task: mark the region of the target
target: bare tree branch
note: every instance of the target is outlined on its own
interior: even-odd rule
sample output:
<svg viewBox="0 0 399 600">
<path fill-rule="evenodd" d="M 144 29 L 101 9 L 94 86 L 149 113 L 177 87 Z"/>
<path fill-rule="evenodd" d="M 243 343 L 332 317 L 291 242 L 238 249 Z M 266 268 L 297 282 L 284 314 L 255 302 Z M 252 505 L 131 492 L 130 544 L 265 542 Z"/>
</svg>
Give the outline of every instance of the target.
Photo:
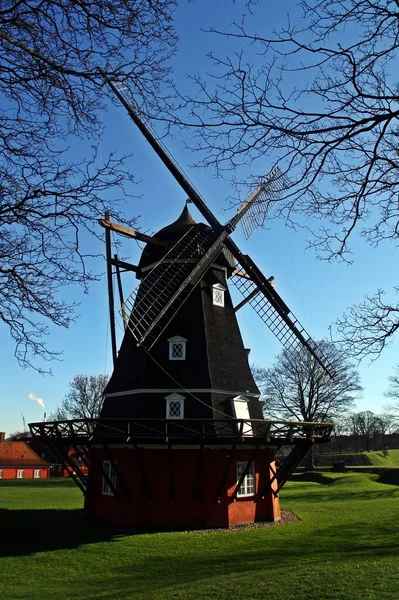
<svg viewBox="0 0 399 600">
<path fill-rule="evenodd" d="M 89 283 L 99 275 L 90 269 L 90 259 L 94 257 L 83 240 L 86 232 L 97 236 L 97 219 L 107 211 L 124 222 L 135 222 L 121 214 L 121 202 L 127 198 L 126 186 L 134 180 L 126 165 L 128 158 L 111 154 L 100 165 L 96 150 L 102 134 L 101 116 L 107 102 L 103 73 L 113 80 L 128 79 L 135 92 L 138 106 L 144 111 L 161 113 L 169 101 L 166 92 L 169 76 L 168 60 L 174 51 L 176 39 L 172 23 L 175 0 L 108 0 L 89 3 L 83 0 L 35 0 L 28 2 L 5 0 L 0 9 L 0 246 L 0 321 L 8 327 L 15 344 L 15 355 L 20 365 L 44 370 L 34 359 L 38 357 L 48 361 L 58 355 L 44 343 L 50 324 L 66 328 L 76 316 L 75 306 L 64 301 L 61 292 L 65 285 L 78 284 L 86 291 Z M 90 140 L 92 149 L 88 157 L 79 159 L 81 140 Z"/>
<path fill-rule="evenodd" d="M 214 65 L 213 76 L 205 80 L 199 75 L 193 78 L 198 91 L 194 98 L 180 96 L 181 107 L 187 116 L 170 115 L 170 122 L 192 128 L 192 149 L 203 153 L 202 166 L 215 166 L 217 171 L 233 169 L 242 164 L 253 164 L 256 159 L 276 164 L 289 179 L 284 200 L 275 203 L 273 217 L 285 219 L 290 224 L 316 219 L 321 221 L 310 242 L 321 258 L 351 260 L 350 240 L 357 231 L 373 246 L 387 240 L 397 243 L 399 235 L 399 207 L 398 203 L 399 163 L 398 145 L 399 133 L 398 83 L 396 65 L 399 47 L 399 6 L 394 0 L 334 0 L 330 2 L 304 0 L 298 3 L 304 16 L 296 23 L 290 24 L 268 37 L 248 28 L 245 17 L 228 31 L 212 30 L 215 35 L 227 36 L 238 43 L 238 52 L 229 58 L 211 56 Z M 394 302 L 383 302 L 380 292 L 349 311 L 340 324 L 348 352 L 355 356 L 367 355 L 367 344 L 372 337 L 371 353 L 378 354 L 397 330 L 399 322 L 399 306 Z M 371 326 L 368 340 L 362 338 L 359 328 Z"/>
</svg>

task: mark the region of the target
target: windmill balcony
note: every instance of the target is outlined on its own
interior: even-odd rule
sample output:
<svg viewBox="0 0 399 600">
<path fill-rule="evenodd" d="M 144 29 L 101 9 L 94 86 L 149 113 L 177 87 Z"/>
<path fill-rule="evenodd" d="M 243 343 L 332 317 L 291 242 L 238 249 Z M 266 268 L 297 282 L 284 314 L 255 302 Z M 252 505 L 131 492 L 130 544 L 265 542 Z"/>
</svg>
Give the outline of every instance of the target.
<svg viewBox="0 0 399 600">
<path fill-rule="evenodd" d="M 202 443 L 213 444 L 240 443 L 247 444 L 276 445 L 280 446 L 302 440 L 311 440 L 315 443 L 321 443 L 329 440 L 332 428 L 332 423 L 305 422 L 280 420 L 246 419 L 167 419 L 145 418 L 134 419 L 130 418 L 100 418 L 34 423 L 30 424 L 32 437 L 46 441 L 52 441 L 90 444 L 94 443 L 132 443 L 149 444 L 153 443 L 162 444 L 197 444 Z"/>
</svg>

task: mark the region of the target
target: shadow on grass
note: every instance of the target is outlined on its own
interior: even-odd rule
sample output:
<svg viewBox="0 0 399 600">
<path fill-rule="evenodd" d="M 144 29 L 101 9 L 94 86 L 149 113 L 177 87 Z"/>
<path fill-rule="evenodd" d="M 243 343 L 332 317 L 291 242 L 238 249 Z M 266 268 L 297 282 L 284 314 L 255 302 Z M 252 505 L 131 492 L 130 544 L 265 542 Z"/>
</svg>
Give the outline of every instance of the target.
<svg viewBox="0 0 399 600">
<path fill-rule="evenodd" d="M 70 488 L 75 489 L 76 485 L 72 479 L 68 477 L 61 477 L 57 478 L 53 478 L 41 479 L 22 479 L 18 480 L 12 479 L 2 479 L 0 483 L 1 488 L 13 488 L 22 489 L 20 488 L 40 489 L 49 488 L 66 489 Z"/>
<path fill-rule="evenodd" d="M 338 479 L 334 479 L 324 475 L 323 473 L 315 471 L 306 471 L 302 473 L 295 473 L 290 477 L 290 481 L 295 482 L 312 482 L 324 485 L 331 485 Z"/>
<path fill-rule="evenodd" d="M 358 566 L 369 560 L 376 561 L 396 558 L 399 550 L 399 542 L 388 527 L 383 531 L 379 526 L 362 528 L 357 525 L 339 525 L 317 530 L 317 536 L 301 534 L 300 528 L 295 528 L 296 534 L 291 538 L 275 536 L 271 539 L 267 530 L 255 530 L 252 537 L 238 536 L 234 533 L 231 537 L 221 536 L 207 537 L 193 548 L 189 540 L 182 533 L 179 539 L 180 550 L 176 551 L 176 546 L 169 546 L 169 552 L 161 548 L 163 540 L 155 539 L 145 543 L 146 554 L 138 570 L 130 565 L 121 565 L 118 569 L 118 579 L 116 583 L 114 579 L 104 582 L 102 600 L 112 600 L 124 596 L 127 590 L 135 589 L 135 598 L 150 597 L 145 594 L 150 585 L 153 597 L 170 597 L 185 598 L 177 592 L 176 587 L 196 584 L 199 591 L 203 584 L 208 587 L 208 593 L 203 596 L 198 592 L 198 597 L 217 597 L 218 577 L 227 577 L 222 584 L 225 588 L 232 576 L 233 580 L 230 598 L 234 596 L 234 588 L 237 584 L 237 578 L 244 576 L 248 582 L 262 581 L 267 575 L 277 571 L 281 574 L 300 568 L 306 574 L 315 570 L 319 573 L 325 569 L 326 563 L 339 569 L 347 567 L 348 562 Z M 209 588 L 212 584 L 215 596 L 210 596 Z M 112 591 L 108 594 L 106 588 L 112 586 Z M 223 598 L 230 597 L 224 593 Z M 265 595 L 268 599 L 274 596 Z"/>
<path fill-rule="evenodd" d="M 379 474 L 377 482 L 382 483 L 394 485 L 399 485 L 399 469 L 392 469 L 386 468 Z"/>
<path fill-rule="evenodd" d="M 120 536 L 120 531 L 113 527 L 102 524 L 92 523 L 85 521 L 83 509 L 73 510 L 14 510 L 0 509 L 0 526 L 2 534 L 0 542 L 0 557 L 11 556 L 28 555 L 33 553 L 63 549 L 73 549 L 82 545 L 114 540 Z"/>
</svg>

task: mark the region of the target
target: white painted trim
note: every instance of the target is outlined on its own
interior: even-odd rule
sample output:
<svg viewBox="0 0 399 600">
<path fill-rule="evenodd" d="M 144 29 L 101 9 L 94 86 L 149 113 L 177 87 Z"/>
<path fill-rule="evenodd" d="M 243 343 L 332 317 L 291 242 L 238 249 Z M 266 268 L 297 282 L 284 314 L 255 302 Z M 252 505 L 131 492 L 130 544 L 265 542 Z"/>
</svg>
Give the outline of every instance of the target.
<svg viewBox="0 0 399 600">
<path fill-rule="evenodd" d="M 103 398 L 116 397 L 130 395 L 152 393 L 150 394 L 158 393 L 162 394 L 169 393 L 190 392 L 189 393 L 210 393 L 234 396 L 232 397 L 241 396 L 251 398 L 260 398 L 260 393 L 251 393 L 244 391 L 238 391 L 224 390 L 209 388 L 157 388 L 159 389 L 151 388 L 149 389 L 138 389 L 104 394 Z"/>
<path fill-rule="evenodd" d="M 166 419 L 176 419 L 176 420 L 185 418 L 184 417 L 184 403 L 185 397 L 179 394 L 174 393 L 165 397 L 166 401 Z M 179 402 L 180 406 L 180 416 L 170 416 L 170 403 L 172 402 Z"/>
<path fill-rule="evenodd" d="M 168 339 L 169 347 L 169 360 L 176 361 L 184 361 L 186 358 L 186 344 L 187 340 L 178 336 L 174 336 L 174 338 L 170 338 Z M 174 344 L 179 345 L 181 346 L 182 354 L 182 356 L 173 356 L 173 346 Z"/>
<path fill-rule="evenodd" d="M 185 398 L 186 397 L 176 393 L 173 393 L 165 397 L 165 399 L 170 400 L 184 400 Z"/>
<path fill-rule="evenodd" d="M 254 496 L 256 492 L 256 477 L 254 461 L 253 463 L 252 461 L 249 471 L 245 477 L 237 494 L 237 497 L 242 498 Z M 240 478 L 238 471 L 239 471 L 239 464 L 244 472 L 247 465 L 247 461 L 236 461 L 236 469 L 237 485 Z M 245 490 L 241 494 L 240 491 L 243 487 L 246 490 L 248 486 L 248 482 L 249 476 L 252 476 L 253 482 L 253 492 L 247 493 Z"/>
<path fill-rule="evenodd" d="M 220 284 L 218 283 L 219 284 L 214 284 L 212 287 L 212 302 L 214 306 L 224 307 L 225 305 L 225 296 L 226 288 Z M 217 297 L 220 293 L 222 299 L 218 302 Z"/>
</svg>

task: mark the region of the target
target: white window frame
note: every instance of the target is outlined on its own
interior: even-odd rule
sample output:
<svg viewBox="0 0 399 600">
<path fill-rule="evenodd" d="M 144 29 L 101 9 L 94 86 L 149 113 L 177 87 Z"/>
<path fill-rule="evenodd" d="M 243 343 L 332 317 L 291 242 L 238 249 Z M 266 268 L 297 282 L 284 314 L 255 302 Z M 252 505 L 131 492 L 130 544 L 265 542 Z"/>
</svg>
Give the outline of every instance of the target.
<svg viewBox="0 0 399 600">
<path fill-rule="evenodd" d="M 103 468 L 106 473 L 111 480 L 113 484 L 114 488 L 116 488 L 116 473 L 112 465 L 111 461 L 107 460 L 103 460 Z M 105 478 L 103 474 L 102 485 L 102 494 L 108 496 L 114 496 L 114 493 L 106 478 Z"/>
<path fill-rule="evenodd" d="M 24 478 L 24 470 L 22 469 L 18 469 L 17 472 L 17 478 L 20 479 Z"/>
<path fill-rule="evenodd" d="M 187 359 L 186 358 L 186 345 L 187 339 L 180 336 L 175 336 L 173 337 L 168 339 L 169 345 L 169 360 L 174 360 L 174 361 L 178 360 L 178 361 Z M 173 346 L 175 345 L 180 345 L 181 347 L 181 356 L 173 356 Z"/>
<path fill-rule="evenodd" d="M 34 478 L 40 478 L 41 476 L 41 470 L 39 469 L 35 469 L 34 472 Z"/>
<path fill-rule="evenodd" d="M 256 484 L 254 462 L 252 462 L 248 472 L 245 477 L 237 493 L 237 497 L 249 497 L 255 495 L 255 488 Z M 236 466 L 236 471 L 237 485 L 239 481 L 243 472 L 246 468 L 248 463 L 247 461 L 237 461 Z"/>
<path fill-rule="evenodd" d="M 221 307 L 225 307 L 225 293 L 226 289 L 223 285 L 219 284 L 214 284 L 212 287 L 212 295 L 213 305 Z"/>
<path fill-rule="evenodd" d="M 232 399 L 234 410 L 236 420 L 237 419 L 250 419 L 248 404 L 249 399 L 243 396 L 239 395 Z M 242 432 L 242 437 L 253 437 L 253 430 L 250 421 L 248 422 L 244 422 Z M 239 432 L 241 427 L 241 423 L 237 423 L 238 430 Z"/>
<path fill-rule="evenodd" d="M 179 394 L 174 393 L 165 397 L 166 401 L 166 418 L 169 419 L 183 419 L 184 417 L 184 403 L 185 397 Z M 170 412 L 172 403 L 179 403 L 180 405 L 180 416 L 171 416 Z"/>
</svg>

